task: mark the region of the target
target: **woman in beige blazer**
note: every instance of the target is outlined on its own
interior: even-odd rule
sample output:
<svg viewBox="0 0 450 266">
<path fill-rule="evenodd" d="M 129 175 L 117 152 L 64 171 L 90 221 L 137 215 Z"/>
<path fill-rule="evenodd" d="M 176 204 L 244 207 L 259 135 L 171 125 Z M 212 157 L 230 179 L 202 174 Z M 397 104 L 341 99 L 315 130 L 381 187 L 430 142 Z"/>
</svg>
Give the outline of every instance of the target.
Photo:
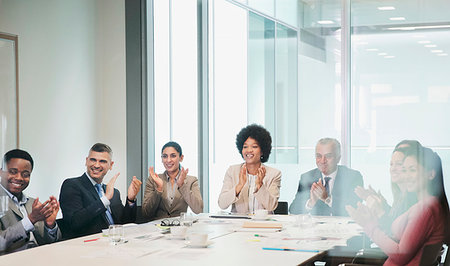
<svg viewBox="0 0 450 266">
<path fill-rule="evenodd" d="M 188 205 L 194 213 L 200 213 L 203 209 L 203 202 L 200 191 L 197 178 L 193 176 L 188 175 L 188 169 L 184 169 L 180 164 L 183 160 L 184 156 L 180 145 L 175 142 L 168 142 L 163 146 L 161 154 L 162 162 L 166 170 L 163 174 L 156 175 L 153 167 L 149 167 L 149 173 L 144 194 L 144 200 L 142 208 L 143 215 L 151 219 L 158 219 L 176 216 L 179 216 L 181 212 L 186 212 Z"/>
<path fill-rule="evenodd" d="M 264 128 L 256 124 L 252 124 L 242 129 L 237 136 L 236 141 L 236 145 L 239 152 L 244 160 L 244 163 L 230 166 L 225 175 L 221 192 L 218 201 L 220 208 L 227 209 L 231 204 L 232 208 L 231 211 L 237 213 L 250 214 L 259 209 L 265 209 L 272 212 L 277 206 L 280 191 L 281 177 L 281 172 L 274 168 L 269 167 L 263 164 L 268 161 L 271 150 L 271 137 L 269 132 Z"/>
</svg>

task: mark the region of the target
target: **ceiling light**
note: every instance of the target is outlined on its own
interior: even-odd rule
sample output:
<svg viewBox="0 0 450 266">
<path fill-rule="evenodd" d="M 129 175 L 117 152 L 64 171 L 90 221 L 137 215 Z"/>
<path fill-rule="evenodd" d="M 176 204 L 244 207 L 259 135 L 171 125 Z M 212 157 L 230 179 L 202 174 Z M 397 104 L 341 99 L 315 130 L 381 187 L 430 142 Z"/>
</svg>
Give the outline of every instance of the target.
<svg viewBox="0 0 450 266">
<path fill-rule="evenodd" d="M 383 52 L 382 53 L 378 53 L 378 55 L 383 56 L 387 55 L 387 53 Z"/>
<path fill-rule="evenodd" d="M 406 27 L 396 27 L 388 28 L 388 30 L 409 30 L 426 29 L 435 29 L 446 28 L 450 28 L 450 25 L 437 25 L 433 26 L 424 26 Z"/>
<path fill-rule="evenodd" d="M 421 41 L 418 41 L 419 44 L 427 44 L 431 43 L 431 41 L 425 40 Z"/>
<path fill-rule="evenodd" d="M 437 56 L 448 56 L 448 54 L 446 53 L 439 53 L 441 54 L 437 54 Z"/>
<path fill-rule="evenodd" d="M 395 7 L 391 6 L 382 6 L 377 8 L 379 9 L 377 10 L 386 11 L 391 10 L 395 10 Z"/>
<path fill-rule="evenodd" d="M 401 21 L 405 20 L 405 17 L 392 17 L 390 18 L 389 19 L 389 20 L 394 21 Z"/>
<path fill-rule="evenodd" d="M 387 59 L 391 58 L 395 58 L 395 56 L 391 56 L 393 55 L 389 56 L 384 56 L 384 58 L 389 58 Z"/>
<path fill-rule="evenodd" d="M 324 25 L 334 24 L 335 23 L 331 20 L 321 20 L 316 22 L 319 24 Z"/>
<path fill-rule="evenodd" d="M 431 44 L 426 44 L 428 45 L 424 45 L 424 47 L 430 48 L 437 47 L 437 45 Z"/>
<path fill-rule="evenodd" d="M 431 50 L 431 53 L 443 53 L 443 50 Z"/>
</svg>

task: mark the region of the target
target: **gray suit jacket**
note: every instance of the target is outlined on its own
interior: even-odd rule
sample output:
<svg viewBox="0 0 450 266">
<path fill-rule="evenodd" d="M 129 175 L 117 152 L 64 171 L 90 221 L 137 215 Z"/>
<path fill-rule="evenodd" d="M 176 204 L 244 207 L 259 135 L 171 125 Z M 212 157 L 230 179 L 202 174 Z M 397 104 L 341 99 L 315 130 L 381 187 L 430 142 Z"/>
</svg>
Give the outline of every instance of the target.
<svg viewBox="0 0 450 266">
<path fill-rule="evenodd" d="M 26 249 L 35 246 L 31 243 L 29 243 L 30 237 L 30 233 L 26 232 L 21 222 L 20 222 L 24 217 L 12 199 L 8 197 L 9 201 L 8 210 L 3 217 L 0 218 L 0 254 L 3 254 Z M 38 245 L 41 245 L 55 242 L 61 238 L 61 233 L 58 228 L 57 231 L 56 240 L 50 237 L 47 230 L 43 227 L 45 226 L 43 221 L 39 221 L 34 224 L 35 229 L 33 233 Z M 27 213 L 31 213 L 34 198 L 29 198 L 25 206 Z M 7 195 L 0 187 L 1 192 L 0 195 Z"/>
<path fill-rule="evenodd" d="M 332 206 L 330 207 L 319 199 L 311 211 L 311 214 L 316 215 L 348 216 L 344 206 L 349 205 L 356 206 L 356 204 L 359 199 L 354 192 L 355 186 L 363 186 L 363 178 L 359 171 L 354 170 L 341 165 L 339 165 L 337 174 L 331 194 L 332 196 Z M 318 181 L 322 176 L 320 169 L 316 168 L 301 175 L 297 193 L 289 208 L 290 213 L 295 214 L 308 213 L 305 207 L 307 201 L 310 197 L 310 189 L 313 183 Z"/>
<path fill-rule="evenodd" d="M 147 180 L 144 195 L 144 199 L 142 207 L 142 211 L 144 216 L 153 220 L 170 217 L 179 216 L 181 212 L 186 212 L 188 205 L 194 213 L 199 213 L 203 211 L 203 202 L 197 178 L 196 177 L 187 175 L 185 179 L 184 185 L 179 188 L 175 193 L 175 197 L 171 206 L 169 202 L 166 188 L 168 181 L 164 173 L 158 176 L 164 181 L 163 192 L 158 192 L 156 188 L 156 184 L 151 176 Z"/>
<path fill-rule="evenodd" d="M 229 167 L 225 175 L 221 192 L 219 196 L 218 203 L 220 208 L 225 209 L 232 205 L 232 212 L 245 214 L 249 214 L 249 199 L 248 201 L 249 187 L 246 183 L 237 197 L 234 189 L 239 182 L 239 175 L 242 164 L 237 164 Z M 259 204 L 259 209 L 265 209 L 272 212 L 277 206 L 280 193 L 281 179 L 281 172 L 277 169 L 263 165 L 266 169 L 266 175 L 263 180 L 263 184 L 259 190 L 254 194 Z"/>
</svg>

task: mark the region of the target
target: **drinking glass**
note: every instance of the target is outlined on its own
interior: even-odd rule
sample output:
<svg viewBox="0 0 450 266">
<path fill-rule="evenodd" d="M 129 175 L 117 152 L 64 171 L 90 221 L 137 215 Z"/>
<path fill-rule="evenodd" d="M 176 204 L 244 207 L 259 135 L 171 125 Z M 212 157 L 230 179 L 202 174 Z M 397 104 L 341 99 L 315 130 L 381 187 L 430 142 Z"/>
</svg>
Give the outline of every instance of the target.
<svg viewBox="0 0 450 266">
<path fill-rule="evenodd" d="M 116 245 L 120 243 L 119 242 L 123 241 L 124 235 L 124 230 L 122 225 L 110 225 L 109 228 L 109 235 L 110 241 L 112 245 Z"/>
<path fill-rule="evenodd" d="M 180 224 L 183 226 L 188 226 L 186 227 L 192 226 L 193 222 L 193 220 L 191 216 L 187 213 L 185 212 L 181 212 L 180 215 Z"/>
</svg>

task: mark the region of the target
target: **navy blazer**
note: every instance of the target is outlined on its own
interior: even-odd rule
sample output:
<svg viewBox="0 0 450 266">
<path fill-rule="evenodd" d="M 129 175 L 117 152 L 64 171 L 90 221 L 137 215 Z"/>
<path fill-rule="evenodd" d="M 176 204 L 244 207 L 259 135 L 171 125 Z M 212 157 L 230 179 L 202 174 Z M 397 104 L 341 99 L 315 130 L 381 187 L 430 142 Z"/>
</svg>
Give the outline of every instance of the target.
<svg viewBox="0 0 450 266">
<path fill-rule="evenodd" d="M 354 189 L 358 186 L 363 186 L 363 179 L 360 172 L 346 167 L 346 166 L 339 165 L 331 194 L 332 196 L 332 205 L 330 208 L 327 204 L 320 200 L 317 201 L 311 212 L 312 215 L 318 215 L 349 216 L 345 209 L 345 205 L 351 205 L 355 207 L 359 200 L 358 196 L 354 193 Z M 305 206 L 310 196 L 310 189 L 313 183 L 318 181 L 322 176 L 320 169 L 316 168 L 301 175 L 297 192 L 295 198 L 289 208 L 290 213 L 294 214 L 309 213 Z"/>
<path fill-rule="evenodd" d="M 100 232 L 104 229 L 108 228 L 109 224 L 106 217 L 106 208 L 97 193 L 97 192 L 85 172 L 81 177 L 69 178 L 64 181 L 61 187 L 59 202 L 63 216 L 64 229 L 63 234 L 64 238 L 70 238 L 82 236 Z M 136 218 L 136 204 L 131 207 L 127 202 L 125 206 L 121 203 L 120 192 L 115 188 L 113 197 L 110 201 L 110 210 L 115 224 L 119 224 L 135 222 Z"/>
</svg>

